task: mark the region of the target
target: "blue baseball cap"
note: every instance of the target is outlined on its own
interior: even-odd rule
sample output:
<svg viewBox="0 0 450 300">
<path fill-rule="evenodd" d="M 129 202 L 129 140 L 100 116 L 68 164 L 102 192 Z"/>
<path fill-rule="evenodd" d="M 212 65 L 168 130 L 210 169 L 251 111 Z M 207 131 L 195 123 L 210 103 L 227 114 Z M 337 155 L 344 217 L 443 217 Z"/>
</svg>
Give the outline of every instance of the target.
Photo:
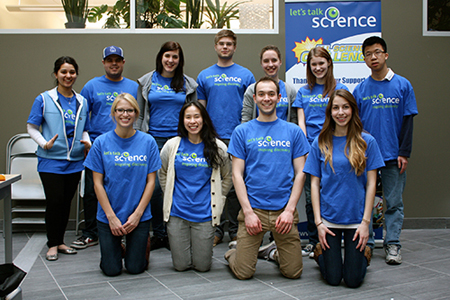
<svg viewBox="0 0 450 300">
<path fill-rule="evenodd" d="M 124 58 L 123 53 L 123 52 L 122 48 L 115 46 L 111 46 L 104 48 L 103 53 L 103 59 L 111 55 L 117 55 L 123 58 Z"/>
</svg>

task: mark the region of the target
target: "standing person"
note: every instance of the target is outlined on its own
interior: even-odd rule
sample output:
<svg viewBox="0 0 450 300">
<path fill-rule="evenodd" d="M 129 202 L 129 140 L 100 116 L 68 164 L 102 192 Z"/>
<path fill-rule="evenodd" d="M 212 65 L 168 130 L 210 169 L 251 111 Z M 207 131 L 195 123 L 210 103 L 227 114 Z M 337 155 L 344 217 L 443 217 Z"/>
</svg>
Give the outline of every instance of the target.
<svg viewBox="0 0 450 300">
<path fill-rule="evenodd" d="M 218 63 L 200 72 L 197 79 L 198 87 L 198 99 L 206 108 L 210 116 L 219 136 L 227 146 L 234 128 L 241 123 L 241 114 L 243 103 L 243 96 L 248 86 L 255 82 L 253 74 L 247 69 L 233 62 L 233 56 L 236 50 L 237 44 L 237 38 L 234 32 L 226 29 L 220 31 L 215 35 L 214 42 L 214 48 L 218 56 Z M 230 240 L 235 241 L 238 228 L 237 214 L 239 213 L 240 206 L 233 187 L 227 197 L 227 205 L 221 217 L 221 224 L 217 226 L 214 242 L 214 246 L 221 242 L 224 236 L 224 228 L 227 216 L 229 221 L 228 227 Z"/>
<path fill-rule="evenodd" d="M 77 254 L 76 250 L 64 245 L 64 234 L 68 221 L 72 199 L 76 191 L 81 175 L 85 153 L 89 150 L 91 145 L 87 131 L 89 129 L 88 106 L 85 98 L 72 89 L 78 75 L 78 65 L 74 59 L 66 55 L 57 59 L 54 64 L 53 73 L 56 79 L 56 88 L 43 93 L 35 99 L 27 123 L 27 131 L 33 139 L 39 146 L 37 151 L 38 161 L 38 171 L 43 185 L 46 198 L 46 206 L 45 219 L 47 235 L 47 245 L 49 249 L 46 255 L 46 260 L 53 261 L 58 260 L 58 253 L 69 254 Z M 42 134 L 38 129 L 42 125 Z"/>
<path fill-rule="evenodd" d="M 273 45 L 267 45 L 260 51 L 260 62 L 266 76 L 270 77 L 277 81 L 280 87 L 281 99 L 276 108 L 278 118 L 290 122 L 297 124 L 298 121 L 296 109 L 292 109 L 292 105 L 296 97 L 296 89 L 289 84 L 279 79 L 279 68 L 282 66 L 281 53 L 278 47 Z M 247 122 L 257 117 L 257 107 L 253 99 L 254 91 L 254 83 L 247 88 L 247 89 L 244 95 L 244 99 L 242 113 L 242 123 Z"/>
<path fill-rule="evenodd" d="M 148 265 L 148 258 L 147 245 L 149 234 L 151 214 L 149 202 L 155 186 L 156 172 L 161 166 L 157 144 L 151 136 L 133 129 L 133 125 L 139 112 L 139 107 L 134 97 L 126 92 L 117 96 L 111 107 L 111 115 L 117 125 L 115 129 L 98 137 L 85 161 L 85 165 L 93 171 L 94 185 L 99 204 L 97 214 L 97 223 L 101 255 L 100 267 L 106 276 L 115 276 L 120 274 L 122 270 L 122 236 L 126 237 L 125 267 L 129 273 L 136 274 L 144 272 Z"/>
<path fill-rule="evenodd" d="M 370 248 L 366 246 L 369 235 L 369 229 L 376 187 L 377 168 L 384 166 L 380 151 L 374 138 L 363 131 L 362 124 L 359 118 L 356 101 L 350 92 L 341 88 L 332 93 L 326 109 L 326 119 L 319 137 L 315 139 L 305 165 L 304 172 L 311 175 L 311 192 L 315 223 L 318 230 L 320 243 L 315 247 L 314 256 L 319 265 L 322 276 L 330 285 L 339 285 L 343 278 L 348 287 L 356 288 L 360 286 L 365 276 L 371 255 Z M 342 259 L 341 246 L 342 236 L 344 236 L 344 263 Z"/>
<path fill-rule="evenodd" d="M 183 73 L 184 57 L 182 49 L 179 43 L 171 41 L 162 44 L 156 58 L 156 69 L 144 75 L 138 79 L 138 92 L 137 99 L 140 109 L 139 117 L 134 127 L 143 132 L 151 134 L 157 142 L 159 151 L 161 150 L 166 141 L 177 135 L 178 119 L 179 113 L 182 107 L 185 103 L 197 100 L 197 84 L 195 80 Z M 156 178 L 155 189 L 151 200 L 153 236 L 151 238 L 151 250 L 158 249 L 164 247 L 169 248 L 167 233 L 163 220 L 163 200 L 162 193 L 158 178 Z"/>
<path fill-rule="evenodd" d="M 87 82 L 81 91 L 81 93 L 88 101 L 90 117 L 90 129 L 89 133 L 92 144 L 98 136 L 114 129 L 115 125 L 110 116 L 111 106 L 117 95 L 126 92 L 136 97 L 137 93 L 137 83 L 122 76 L 125 62 L 124 55 L 122 48 L 115 46 L 110 46 L 103 49 L 102 54 L 102 61 L 105 71 L 105 75 L 94 78 Z M 98 244 L 98 237 L 96 219 L 98 201 L 95 194 L 92 171 L 85 167 L 85 188 L 83 200 L 84 215 L 85 219 L 81 237 L 71 243 L 71 247 L 77 249 L 84 249 Z"/>
<path fill-rule="evenodd" d="M 333 70 L 333 61 L 328 51 L 322 47 L 316 47 L 309 51 L 307 59 L 307 84 L 299 89 L 293 107 L 296 107 L 298 112 L 298 123 L 307 137 L 308 141 L 311 145 L 320 132 L 325 120 L 325 112 L 330 95 L 337 89 L 343 89 L 348 90 L 347 86 L 335 81 Z M 318 241 L 318 235 L 316 226 L 314 222 L 314 214 L 311 199 L 311 176 L 306 173 L 305 188 L 305 207 L 307 219 L 307 230 L 309 238 L 309 243 L 302 249 L 302 255 L 313 258 L 313 251 Z"/>
<path fill-rule="evenodd" d="M 254 100 L 259 110 L 259 116 L 255 119 L 238 126 L 233 133 L 228 151 L 232 156 L 232 168 L 233 180 L 238 198 L 242 207 L 238 217 L 239 223 L 236 248 L 225 252 L 225 258 L 229 263 L 229 267 L 238 279 L 247 279 L 253 276 L 257 261 L 259 247 L 266 232 L 271 230 L 278 248 L 275 252 L 267 248 L 267 256 L 275 260 L 279 263 L 281 273 L 288 278 L 299 278 L 302 272 L 301 244 L 297 227 L 298 217 L 296 206 L 300 197 L 304 182 L 304 176 L 303 169 L 306 155 L 310 147 L 303 132 L 298 126 L 279 119 L 276 114 L 276 106 L 281 97 L 278 84 L 274 79 L 266 77 L 259 80 L 255 85 L 255 91 Z"/>
<path fill-rule="evenodd" d="M 384 239 L 384 247 L 386 255 L 386 263 L 395 265 L 402 263 L 400 237 L 404 217 L 402 196 L 406 182 L 406 171 L 412 148 L 413 126 L 413 117 L 418 114 L 415 95 L 410 82 L 402 76 L 396 74 L 388 67 L 386 62 L 389 56 L 386 43 L 382 38 L 374 36 L 368 38 L 363 42 L 362 49 L 366 65 L 371 69 L 371 76 L 357 86 L 354 91 L 364 129 L 374 136 L 378 143 L 386 166 L 380 169 L 383 194 L 386 203 L 385 220 L 386 235 Z M 373 232 L 368 243 L 372 250 L 374 246 Z"/>
<path fill-rule="evenodd" d="M 178 128 L 178 136 L 168 141 L 164 146 L 161 152 L 162 166 L 159 175 L 161 186 L 164 193 L 164 220 L 167 224 L 167 229 L 174 268 L 178 271 L 183 271 L 191 267 L 199 271 L 204 272 L 210 269 L 212 262 L 215 226 L 219 224 L 226 196 L 231 186 L 231 165 L 228 157 L 226 145 L 218 139 L 212 122 L 204 106 L 197 101 L 185 104 L 180 112 Z"/>
</svg>

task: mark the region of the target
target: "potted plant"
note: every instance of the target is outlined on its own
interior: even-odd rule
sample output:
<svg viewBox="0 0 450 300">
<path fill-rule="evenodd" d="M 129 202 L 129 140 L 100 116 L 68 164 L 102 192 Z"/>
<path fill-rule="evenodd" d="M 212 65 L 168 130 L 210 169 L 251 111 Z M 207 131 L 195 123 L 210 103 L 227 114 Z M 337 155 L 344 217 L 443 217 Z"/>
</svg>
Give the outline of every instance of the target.
<svg viewBox="0 0 450 300">
<path fill-rule="evenodd" d="M 63 6 L 65 11 L 66 17 L 68 22 L 65 24 L 66 28 L 85 28 L 85 24 L 87 16 L 89 12 L 88 5 L 88 0 L 61 0 Z"/>
</svg>

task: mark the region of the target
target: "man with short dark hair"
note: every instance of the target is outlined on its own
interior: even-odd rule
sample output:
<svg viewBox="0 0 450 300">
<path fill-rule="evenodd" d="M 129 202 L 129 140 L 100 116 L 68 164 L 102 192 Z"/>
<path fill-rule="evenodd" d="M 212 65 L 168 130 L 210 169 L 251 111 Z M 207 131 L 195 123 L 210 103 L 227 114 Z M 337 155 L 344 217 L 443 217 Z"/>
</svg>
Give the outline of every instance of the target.
<svg viewBox="0 0 450 300">
<path fill-rule="evenodd" d="M 266 257 L 276 260 L 279 264 L 281 273 L 287 278 L 299 278 L 303 269 L 301 250 L 301 245 L 297 227 L 298 219 L 298 213 L 296 207 L 302 191 L 306 175 L 302 172 L 310 146 L 301 128 L 295 124 L 279 119 L 276 114 L 276 106 L 281 98 L 278 83 L 270 77 L 264 77 L 255 84 L 254 100 L 260 113 L 257 118 L 236 127 L 231 139 L 228 151 L 232 156 L 232 176 L 237 195 L 242 208 L 238 216 L 239 225 L 236 248 L 226 252 L 225 258 L 229 263 L 229 267 L 238 279 L 248 279 L 254 275 L 260 245 L 266 232 L 272 231 L 276 245 L 271 248 L 266 249 Z"/>
<path fill-rule="evenodd" d="M 406 181 L 406 170 L 412 147 L 413 125 L 413 117 L 418 114 L 414 91 L 409 81 L 403 77 L 396 74 L 388 67 L 386 62 L 389 56 L 386 43 L 382 38 L 375 36 L 367 38 L 363 43 L 362 49 L 366 65 L 371 69 L 371 75 L 354 89 L 354 95 L 358 103 L 359 113 L 364 129 L 376 138 L 386 166 L 380 169 L 383 192 L 383 196 L 386 202 L 385 221 L 386 235 L 384 241 L 384 247 L 386 255 L 386 263 L 395 265 L 402 263 L 401 252 L 400 235 L 404 217 L 402 196 Z M 372 231 L 367 245 L 373 249 L 374 243 Z"/>
<path fill-rule="evenodd" d="M 94 78 L 87 82 L 81 93 L 87 100 L 89 108 L 91 126 L 89 133 L 92 144 L 98 136 L 114 129 L 115 125 L 110 115 L 111 110 L 111 106 L 117 96 L 122 93 L 128 93 L 132 95 L 136 98 L 138 85 L 137 83 L 122 76 L 125 62 L 124 56 L 122 48 L 115 46 L 110 46 L 103 49 L 102 56 L 102 61 L 106 74 L 100 77 Z M 71 247 L 78 249 L 83 249 L 98 244 L 97 225 L 96 218 L 98 201 L 94 189 L 92 173 L 91 169 L 85 168 L 85 189 L 83 199 L 85 223 L 82 236 L 76 240 L 72 242 Z"/>
</svg>

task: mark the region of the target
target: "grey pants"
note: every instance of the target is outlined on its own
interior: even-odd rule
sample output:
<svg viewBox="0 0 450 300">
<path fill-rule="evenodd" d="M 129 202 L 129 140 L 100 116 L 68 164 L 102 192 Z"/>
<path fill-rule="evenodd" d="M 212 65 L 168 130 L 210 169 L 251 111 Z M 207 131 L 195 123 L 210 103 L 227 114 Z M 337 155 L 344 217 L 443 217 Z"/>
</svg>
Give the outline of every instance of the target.
<svg viewBox="0 0 450 300">
<path fill-rule="evenodd" d="M 211 221 L 201 223 L 191 222 L 171 215 L 167 224 L 167 230 L 174 268 L 178 271 L 182 271 L 193 268 L 201 272 L 206 272 L 211 268 L 213 252 L 213 245 L 215 228 L 211 225 Z"/>
</svg>

